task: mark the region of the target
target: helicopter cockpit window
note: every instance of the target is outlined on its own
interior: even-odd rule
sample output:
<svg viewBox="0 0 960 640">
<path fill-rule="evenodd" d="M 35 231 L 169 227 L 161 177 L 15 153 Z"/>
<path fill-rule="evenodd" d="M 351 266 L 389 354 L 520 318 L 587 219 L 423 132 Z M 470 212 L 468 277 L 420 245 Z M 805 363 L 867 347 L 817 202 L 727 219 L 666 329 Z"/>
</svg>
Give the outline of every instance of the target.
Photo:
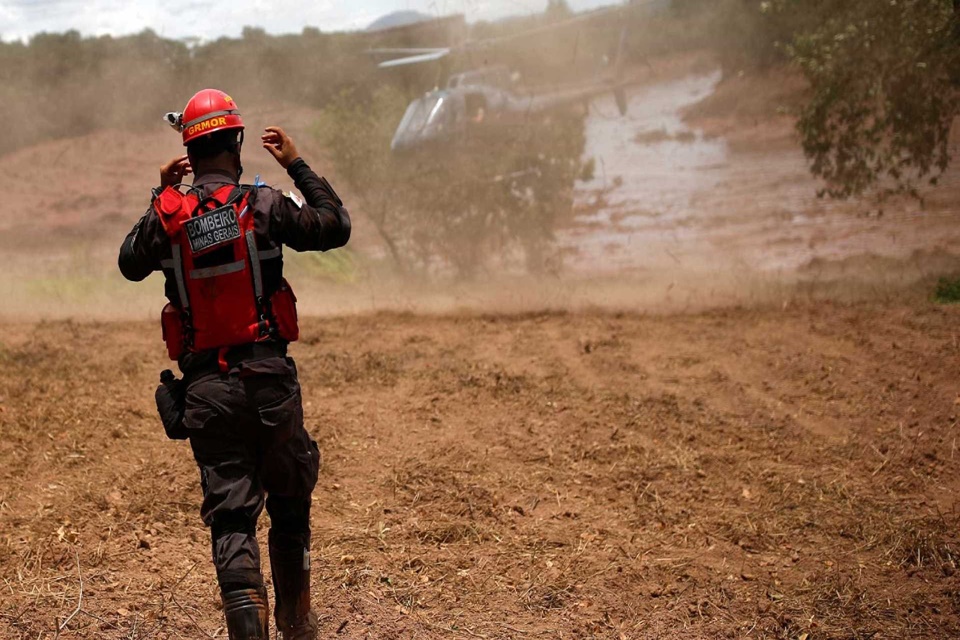
<svg viewBox="0 0 960 640">
<path fill-rule="evenodd" d="M 400 130 L 415 131 L 419 131 L 427 126 L 429 117 L 434 103 L 424 98 L 421 98 L 410 104 L 406 113 L 400 125 Z"/>
<path fill-rule="evenodd" d="M 427 125 L 432 128 L 442 129 L 448 125 L 452 124 L 454 114 L 449 101 L 444 98 L 438 98 L 433 106 L 429 115 Z"/>
<path fill-rule="evenodd" d="M 484 84 L 483 74 L 475 72 L 474 73 L 470 73 L 462 75 L 461 86 L 479 86 Z"/>
</svg>

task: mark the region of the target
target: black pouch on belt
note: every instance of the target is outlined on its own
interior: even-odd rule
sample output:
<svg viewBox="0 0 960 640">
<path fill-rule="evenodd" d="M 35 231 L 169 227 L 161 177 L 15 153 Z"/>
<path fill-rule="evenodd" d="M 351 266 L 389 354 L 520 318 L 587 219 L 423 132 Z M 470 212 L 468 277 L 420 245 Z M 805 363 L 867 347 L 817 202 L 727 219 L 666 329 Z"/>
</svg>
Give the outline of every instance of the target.
<svg viewBox="0 0 960 640">
<path fill-rule="evenodd" d="M 183 380 L 177 379 L 171 370 L 164 370 L 160 376 L 160 383 L 155 394 L 158 412 L 162 421 L 164 429 L 168 438 L 174 440 L 186 440 L 189 435 L 184 426 L 184 421 L 186 394 L 186 386 Z"/>
</svg>

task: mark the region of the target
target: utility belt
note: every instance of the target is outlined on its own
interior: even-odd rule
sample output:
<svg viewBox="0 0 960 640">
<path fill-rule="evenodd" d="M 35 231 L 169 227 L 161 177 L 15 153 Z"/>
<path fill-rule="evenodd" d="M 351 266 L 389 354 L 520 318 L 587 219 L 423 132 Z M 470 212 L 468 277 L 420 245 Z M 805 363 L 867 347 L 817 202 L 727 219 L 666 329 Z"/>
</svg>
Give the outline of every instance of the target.
<svg viewBox="0 0 960 640">
<path fill-rule="evenodd" d="M 193 381 L 210 376 L 219 375 L 245 363 L 287 355 L 287 343 L 283 341 L 270 341 L 259 343 L 253 343 L 201 352 L 183 354 L 180 364 L 184 379 L 177 379 L 171 370 L 162 371 L 156 394 L 157 409 L 168 438 L 175 440 L 186 439 L 190 436 L 183 423 L 186 407 L 186 395 L 189 384 Z"/>
<path fill-rule="evenodd" d="M 253 343 L 225 348 L 208 350 L 203 352 L 184 354 L 180 359 L 180 367 L 186 379 L 192 381 L 209 375 L 222 374 L 247 362 L 276 357 L 286 357 L 288 349 L 287 341 L 271 340 L 265 342 Z"/>
</svg>

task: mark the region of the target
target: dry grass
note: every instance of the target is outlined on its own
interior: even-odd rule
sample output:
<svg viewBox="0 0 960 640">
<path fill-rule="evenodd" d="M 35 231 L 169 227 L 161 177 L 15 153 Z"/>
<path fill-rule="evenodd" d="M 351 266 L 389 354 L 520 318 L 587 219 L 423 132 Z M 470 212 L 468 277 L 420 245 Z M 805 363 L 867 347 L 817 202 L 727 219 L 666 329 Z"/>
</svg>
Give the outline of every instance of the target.
<svg viewBox="0 0 960 640">
<path fill-rule="evenodd" d="M 783 311 L 733 311 L 663 318 L 605 314 L 424 317 L 386 314 L 306 323 L 305 335 L 320 338 L 295 347 L 305 391 L 307 425 L 319 440 L 326 460 L 314 504 L 314 594 L 327 635 L 348 638 L 705 638 L 948 638 L 960 634 L 957 559 L 955 383 L 950 367 L 958 356 L 955 309 L 820 305 Z M 0 460 L 0 635 L 19 640 L 62 637 L 122 639 L 223 637 L 206 533 L 199 522 L 196 473 L 187 448 L 164 441 L 149 404 L 154 374 L 163 364 L 148 326 L 52 323 L 8 327 L 0 354 Z"/>
</svg>

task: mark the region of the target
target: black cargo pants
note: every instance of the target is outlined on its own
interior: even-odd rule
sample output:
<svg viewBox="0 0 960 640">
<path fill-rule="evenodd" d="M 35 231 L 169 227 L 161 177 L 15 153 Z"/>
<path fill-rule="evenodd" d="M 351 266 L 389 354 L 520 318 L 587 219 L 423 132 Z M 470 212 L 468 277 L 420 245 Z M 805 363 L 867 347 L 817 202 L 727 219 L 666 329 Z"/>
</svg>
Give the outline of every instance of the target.
<svg viewBox="0 0 960 640">
<path fill-rule="evenodd" d="M 270 545 L 296 553 L 309 548 L 310 536 L 309 516 L 312 492 L 316 484 L 320 462 L 319 449 L 304 428 L 301 392 L 294 361 L 287 357 L 270 357 L 264 359 L 239 363 L 226 374 L 212 374 L 192 379 L 187 389 L 184 425 L 189 430 L 191 447 L 200 470 L 203 495 L 201 515 L 205 524 L 211 528 L 213 560 L 220 586 L 224 591 L 262 586 L 260 552 L 256 537 L 256 522 L 265 505 L 271 520 Z"/>
</svg>

